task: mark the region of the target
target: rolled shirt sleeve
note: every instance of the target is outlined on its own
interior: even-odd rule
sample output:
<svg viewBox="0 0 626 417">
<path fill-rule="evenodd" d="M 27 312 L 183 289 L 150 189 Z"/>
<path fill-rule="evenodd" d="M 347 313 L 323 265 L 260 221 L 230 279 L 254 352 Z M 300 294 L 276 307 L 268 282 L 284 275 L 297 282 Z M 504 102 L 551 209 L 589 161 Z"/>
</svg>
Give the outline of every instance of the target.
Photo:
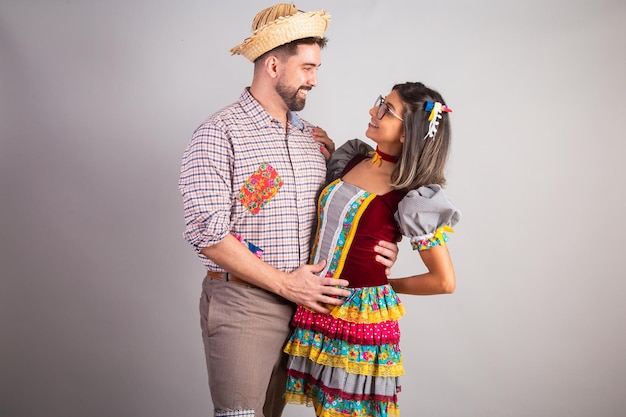
<svg viewBox="0 0 626 417">
<path fill-rule="evenodd" d="M 183 199 L 183 204 L 185 215 L 185 224 L 184 237 L 198 251 L 221 241 L 230 232 L 230 225 L 232 185 L 233 155 L 228 139 L 228 135 L 220 124 L 204 123 L 194 133 L 191 141 L 183 157 L 179 186 Z"/>
</svg>

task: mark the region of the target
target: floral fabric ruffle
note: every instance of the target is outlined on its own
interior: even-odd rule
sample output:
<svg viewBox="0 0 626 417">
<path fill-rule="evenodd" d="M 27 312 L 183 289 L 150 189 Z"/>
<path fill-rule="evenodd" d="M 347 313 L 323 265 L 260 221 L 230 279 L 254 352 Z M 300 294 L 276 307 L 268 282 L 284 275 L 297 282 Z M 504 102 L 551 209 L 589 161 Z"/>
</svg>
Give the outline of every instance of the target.
<svg viewBox="0 0 626 417">
<path fill-rule="evenodd" d="M 422 238 L 415 238 L 411 239 L 411 245 L 414 250 L 418 250 L 420 251 L 429 249 L 433 247 L 441 245 L 445 245 L 449 238 L 448 239 L 447 233 L 454 232 L 452 228 L 447 225 L 436 230 L 431 236 Z"/>
</svg>

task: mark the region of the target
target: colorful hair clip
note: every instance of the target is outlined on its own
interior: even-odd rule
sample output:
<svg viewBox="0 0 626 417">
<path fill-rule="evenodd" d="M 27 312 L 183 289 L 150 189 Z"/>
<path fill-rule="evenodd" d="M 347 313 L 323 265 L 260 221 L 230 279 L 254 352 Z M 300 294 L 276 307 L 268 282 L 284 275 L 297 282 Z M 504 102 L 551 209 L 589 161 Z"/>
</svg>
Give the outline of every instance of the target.
<svg viewBox="0 0 626 417">
<path fill-rule="evenodd" d="M 438 128 L 439 121 L 442 117 L 441 112 L 452 112 L 452 109 L 441 103 L 437 102 L 425 101 L 425 111 L 430 111 L 430 114 L 428 118 L 428 122 L 430 120 L 429 129 L 424 139 L 430 138 L 434 138 Z"/>
<path fill-rule="evenodd" d="M 452 112 L 453 110 L 447 106 L 437 102 L 426 101 L 425 104 L 425 110 L 428 111 L 430 111 L 434 109 L 435 103 L 439 104 L 441 107 L 441 111 L 444 112 Z"/>
</svg>

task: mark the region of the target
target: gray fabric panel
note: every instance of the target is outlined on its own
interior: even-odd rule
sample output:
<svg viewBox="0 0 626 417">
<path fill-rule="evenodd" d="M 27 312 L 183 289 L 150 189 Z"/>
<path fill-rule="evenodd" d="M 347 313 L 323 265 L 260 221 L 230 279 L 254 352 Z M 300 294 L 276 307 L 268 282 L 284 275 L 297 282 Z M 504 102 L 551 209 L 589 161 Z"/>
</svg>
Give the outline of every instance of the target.
<svg viewBox="0 0 626 417">
<path fill-rule="evenodd" d="M 334 188 L 328 197 L 326 203 L 319 232 L 320 240 L 317 245 L 313 262 L 316 263 L 323 259 L 328 261 L 325 268 L 318 274 L 323 277 L 332 265 L 332 261 L 339 235 L 343 230 L 343 223 L 346 217 L 346 213 L 350 210 L 353 202 L 366 192 L 352 185 L 341 182 L 334 187 Z M 329 232 L 334 230 L 334 234 Z"/>
<path fill-rule="evenodd" d="M 309 375 L 318 380 L 324 385 L 330 388 L 342 390 L 343 392 L 361 394 L 375 394 L 388 396 L 392 396 L 396 394 L 396 390 L 399 385 L 399 377 L 375 377 L 348 373 L 344 368 L 334 368 L 318 364 L 304 357 L 295 357 L 291 356 L 289 360 L 288 368 Z"/>
</svg>

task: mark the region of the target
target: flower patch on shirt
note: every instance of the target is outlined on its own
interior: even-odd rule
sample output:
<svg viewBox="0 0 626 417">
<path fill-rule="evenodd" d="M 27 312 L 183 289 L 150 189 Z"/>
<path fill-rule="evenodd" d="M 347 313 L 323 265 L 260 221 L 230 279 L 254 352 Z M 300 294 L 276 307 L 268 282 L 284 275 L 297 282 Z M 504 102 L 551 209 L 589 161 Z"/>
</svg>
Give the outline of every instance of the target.
<svg viewBox="0 0 626 417">
<path fill-rule="evenodd" d="M 241 188 L 238 198 L 241 203 L 253 214 L 257 214 L 276 194 L 282 185 L 283 181 L 274 168 L 267 163 L 263 163 L 259 167 L 244 183 Z"/>
</svg>

